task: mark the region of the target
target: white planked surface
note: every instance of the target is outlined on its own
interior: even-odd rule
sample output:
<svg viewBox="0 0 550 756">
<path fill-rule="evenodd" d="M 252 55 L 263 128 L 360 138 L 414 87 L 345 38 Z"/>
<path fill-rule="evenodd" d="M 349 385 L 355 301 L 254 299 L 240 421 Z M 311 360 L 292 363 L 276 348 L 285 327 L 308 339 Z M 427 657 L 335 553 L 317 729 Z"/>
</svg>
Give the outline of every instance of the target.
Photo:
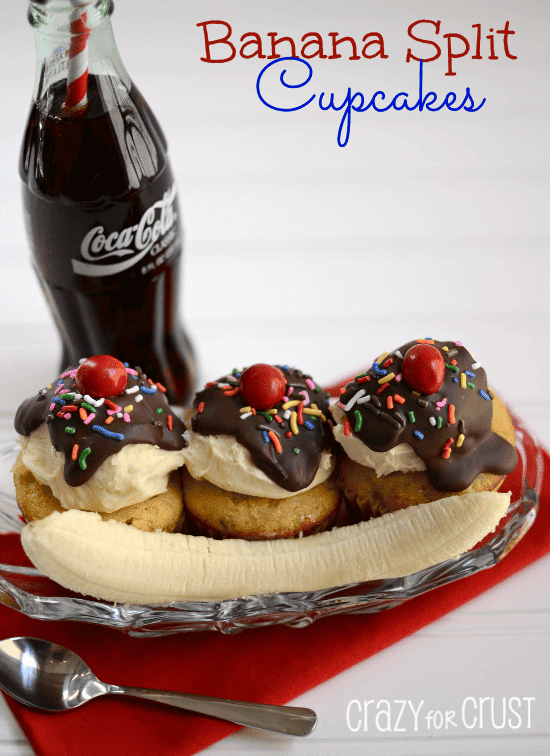
<svg viewBox="0 0 550 756">
<path fill-rule="evenodd" d="M 181 308 L 198 347 L 204 379 L 254 361 L 293 362 L 325 384 L 366 364 L 377 352 L 421 335 L 461 339 L 486 367 L 492 383 L 549 446 L 550 442 L 548 257 L 548 99 L 542 95 L 548 79 L 548 13 L 546 3 L 414 0 L 395 2 L 268 0 L 160 0 L 116 0 L 114 26 L 122 58 L 166 130 L 185 215 L 187 246 Z M 438 622 L 301 697 L 300 703 L 318 711 L 320 724 L 311 738 L 297 742 L 244 730 L 206 750 L 224 756 L 270 752 L 304 755 L 520 754 L 546 756 L 550 751 L 550 691 L 546 680 L 550 661 L 550 603 L 547 587 L 548 557 Z M 442 60 L 425 67 L 426 82 L 438 92 L 471 90 L 488 98 L 479 113 L 355 114 L 348 147 L 336 147 L 337 114 L 308 109 L 292 114 L 275 113 L 261 105 L 254 91 L 259 62 L 238 60 L 215 66 L 200 62 L 202 34 L 196 23 L 219 18 L 232 24 L 235 39 L 250 31 L 299 37 L 310 31 L 356 36 L 375 30 L 385 34 L 388 60 L 314 62 L 316 91 L 398 91 L 414 87 L 418 70 L 404 63 L 407 24 L 420 18 L 441 19 L 443 32 L 472 33 L 472 23 L 499 29 L 508 18 L 516 33 L 509 43 L 518 60 L 456 61 L 457 77 L 445 77 Z M 7 383 L 0 397 L 0 436 L 5 439 L 17 404 L 55 372 L 59 351 L 47 309 L 29 265 L 20 205 L 17 156 L 35 74 L 32 32 L 26 25 L 23 2 L 3 5 L 0 36 L 0 174 L 0 346 Z M 498 729 L 488 720 L 470 729 L 459 719 L 462 705 L 480 697 L 508 703 L 516 697 L 524 702 L 520 726 Z M 0 756 L 29 756 L 28 743 L 0 696 Z M 426 714 L 429 710 L 455 712 L 456 726 L 429 731 L 422 717 L 415 731 L 412 713 L 395 722 L 401 699 Z M 358 725 L 356 704 L 349 727 L 345 712 L 351 701 L 371 700 L 367 731 Z M 392 732 L 372 713 L 391 701 Z M 530 720 L 524 700 L 532 698 Z"/>
</svg>

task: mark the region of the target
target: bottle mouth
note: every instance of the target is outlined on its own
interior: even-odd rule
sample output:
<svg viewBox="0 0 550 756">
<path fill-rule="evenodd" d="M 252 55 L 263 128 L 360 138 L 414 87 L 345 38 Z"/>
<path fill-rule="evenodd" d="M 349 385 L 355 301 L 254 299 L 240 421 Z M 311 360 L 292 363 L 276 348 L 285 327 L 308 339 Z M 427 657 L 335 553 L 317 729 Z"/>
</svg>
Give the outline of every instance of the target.
<svg viewBox="0 0 550 756">
<path fill-rule="evenodd" d="M 29 0 L 29 4 L 27 14 L 27 19 L 31 26 L 36 27 L 40 27 L 47 23 L 51 23 L 51 18 L 65 17 L 76 10 L 86 11 L 89 23 L 93 25 L 98 22 L 103 18 L 112 14 L 114 10 L 114 0 L 74 0 L 74 3 L 70 0 Z"/>
</svg>

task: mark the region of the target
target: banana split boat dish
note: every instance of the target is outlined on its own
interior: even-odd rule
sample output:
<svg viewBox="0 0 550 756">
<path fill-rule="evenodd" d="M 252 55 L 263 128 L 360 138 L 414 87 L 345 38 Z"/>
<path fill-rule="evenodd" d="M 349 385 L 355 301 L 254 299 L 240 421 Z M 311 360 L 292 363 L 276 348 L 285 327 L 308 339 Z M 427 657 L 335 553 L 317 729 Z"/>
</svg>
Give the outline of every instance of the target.
<svg viewBox="0 0 550 756">
<path fill-rule="evenodd" d="M 346 386 L 332 413 L 325 392 L 307 375 L 289 367 L 258 364 L 211 382 L 197 395 L 183 425 L 166 404 L 162 387 L 132 368 L 104 355 L 87 359 L 20 406 L 14 424 L 21 437 L 21 452 L 14 468 L 17 500 L 27 522 L 21 534 L 24 550 L 38 569 L 65 587 L 103 600 L 144 604 L 235 598 L 264 593 L 313 590 L 407 575 L 464 553 L 495 529 L 509 507 L 511 494 L 499 490 L 505 477 L 517 464 L 512 423 L 503 405 L 487 386 L 485 372 L 460 343 L 420 339 L 379 357 L 368 370 Z"/>
</svg>

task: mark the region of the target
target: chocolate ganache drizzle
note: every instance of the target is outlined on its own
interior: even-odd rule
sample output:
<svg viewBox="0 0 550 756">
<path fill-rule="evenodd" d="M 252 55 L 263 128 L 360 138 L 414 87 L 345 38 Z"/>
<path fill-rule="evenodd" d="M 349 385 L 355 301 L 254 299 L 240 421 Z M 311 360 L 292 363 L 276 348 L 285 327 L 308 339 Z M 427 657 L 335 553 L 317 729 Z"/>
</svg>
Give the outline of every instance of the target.
<svg viewBox="0 0 550 756">
<path fill-rule="evenodd" d="M 311 484 L 319 466 L 322 452 L 331 449 L 333 441 L 330 426 L 332 420 L 326 392 L 314 383 L 310 376 L 287 366 L 276 366 L 282 373 L 286 381 L 284 396 L 267 410 L 258 410 L 252 407 L 243 399 L 240 389 L 240 377 L 244 371 L 234 370 L 232 374 L 210 383 L 196 395 L 194 402 L 195 414 L 192 421 L 192 431 L 204 435 L 228 435 L 233 437 L 248 450 L 254 463 L 276 484 L 288 491 L 300 491 Z"/>
<path fill-rule="evenodd" d="M 460 342 L 443 342 L 430 339 L 420 339 L 408 343 L 391 353 L 385 353 L 374 362 L 371 368 L 348 384 L 338 403 L 347 418 L 343 433 L 348 435 L 352 432 L 373 451 L 382 452 L 406 442 L 425 463 L 431 484 L 440 491 L 461 491 L 467 488 L 480 473 L 509 474 L 517 465 L 517 453 L 510 443 L 492 431 L 493 395 L 488 388 L 485 372 Z M 404 376 L 403 364 L 408 351 L 419 344 L 429 345 L 439 352 L 436 362 L 441 365 L 441 378 L 434 393 L 425 393 L 408 383 Z"/>
<path fill-rule="evenodd" d="M 46 420 L 51 441 L 56 450 L 65 454 L 64 478 L 68 485 L 77 487 L 88 481 L 104 461 L 127 444 L 150 444 L 169 451 L 183 449 L 187 444 L 183 436 L 185 428 L 180 419 L 172 413 L 165 396 L 165 389 L 161 384 L 152 382 L 139 368 L 132 369 L 125 365 L 128 378 L 126 387 L 119 395 L 96 399 L 80 393 L 75 382 L 77 367 L 68 368 L 56 383 L 40 390 L 37 396 L 26 399 L 17 411 L 14 424 L 17 432 L 27 437 Z"/>
</svg>

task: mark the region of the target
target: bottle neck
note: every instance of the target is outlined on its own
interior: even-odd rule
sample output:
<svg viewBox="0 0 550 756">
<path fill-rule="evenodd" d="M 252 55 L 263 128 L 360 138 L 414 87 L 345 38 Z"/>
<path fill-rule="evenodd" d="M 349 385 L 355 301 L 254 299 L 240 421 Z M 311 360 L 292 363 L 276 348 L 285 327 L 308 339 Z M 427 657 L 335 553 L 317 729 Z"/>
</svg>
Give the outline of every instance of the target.
<svg viewBox="0 0 550 756">
<path fill-rule="evenodd" d="M 109 81 L 111 90 L 115 81 L 117 88 L 131 89 L 131 81 L 118 52 L 113 33 L 110 16 L 114 7 L 111 0 L 36 0 L 30 0 L 28 18 L 35 32 L 37 63 L 33 97 L 42 109 L 48 109 L 52 100 L 51 91 L 65 89 L 64 115 L 76 115 L 86 110 L 88 102 L 87 91 L 89 81 Z"/>
</svg>

